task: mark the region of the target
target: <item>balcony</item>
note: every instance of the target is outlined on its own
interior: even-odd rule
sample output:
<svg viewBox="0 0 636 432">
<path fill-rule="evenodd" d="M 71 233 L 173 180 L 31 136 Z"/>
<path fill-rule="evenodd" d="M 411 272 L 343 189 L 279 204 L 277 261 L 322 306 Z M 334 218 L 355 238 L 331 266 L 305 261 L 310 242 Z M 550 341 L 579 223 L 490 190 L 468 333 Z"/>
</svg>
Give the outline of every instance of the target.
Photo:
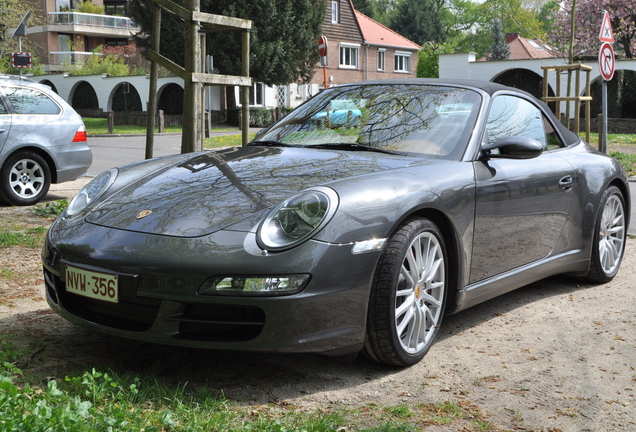
<svg viewBox="0 0 636 432">
<path fill-rule="evenodd" d="M 116 36 L 123 37 L 128 37 L 132 34 L 136 33 L 140 30 L 130 18 L 118 16 L 91 14 L 75 12 L 48 12 L 48 31 L 74 33 L 82 33 L 88 36 L 99 36 L 112 37 Z"/>
<path fill-rule="evenodd" d="M 65 52 L 49 52 L 49 65 L 61 65 L 66 64 L 73 65 L 84 64 L 88 57 L 94 55 L 101 55 L 98 53 L 91 52 L 71 51 Z"/>
</svg>

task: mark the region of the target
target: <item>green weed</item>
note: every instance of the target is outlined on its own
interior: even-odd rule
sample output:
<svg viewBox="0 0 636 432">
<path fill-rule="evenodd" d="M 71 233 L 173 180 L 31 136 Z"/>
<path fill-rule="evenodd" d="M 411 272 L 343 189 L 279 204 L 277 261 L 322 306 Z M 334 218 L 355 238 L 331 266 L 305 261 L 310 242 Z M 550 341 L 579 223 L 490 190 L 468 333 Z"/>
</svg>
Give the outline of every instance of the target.
<svg viewBox="0 0 636 432">
<path fill-rule="evenodd" d="M 33 212 L 37 215 L 41 217 L 50 218 L 55 218 L 59 216 L 68 206 L 68 201 L 64 199 L 61 199 L 56 201 L 38 205 L 33 208 Z"/>
<path fill-rule="evenodd" d="M 614 151 L 610 150 L 609 154 L 613 157 L 619 161 L 624 168 L 628 176 L 636 175 L 636 154 L 631 154 Z"/>
</svg>

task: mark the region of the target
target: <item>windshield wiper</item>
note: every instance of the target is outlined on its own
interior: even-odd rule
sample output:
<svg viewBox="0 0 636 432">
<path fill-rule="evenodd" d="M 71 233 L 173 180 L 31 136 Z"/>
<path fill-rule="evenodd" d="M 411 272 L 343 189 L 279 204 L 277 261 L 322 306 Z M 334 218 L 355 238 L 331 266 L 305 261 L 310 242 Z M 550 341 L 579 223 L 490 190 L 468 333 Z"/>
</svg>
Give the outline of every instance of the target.
<svg viewBox="0 0 636 432">
<path fill-rule="evenodd" d="M 364 151 L 376 152 L 380 153 L 397 155 L 402 153 L 385 149 L 371 147 L 356 143 L 325 143 L 323 144 L 311 145 L 306 147 L 316 148 L 341 150 Z"/>
</svg>

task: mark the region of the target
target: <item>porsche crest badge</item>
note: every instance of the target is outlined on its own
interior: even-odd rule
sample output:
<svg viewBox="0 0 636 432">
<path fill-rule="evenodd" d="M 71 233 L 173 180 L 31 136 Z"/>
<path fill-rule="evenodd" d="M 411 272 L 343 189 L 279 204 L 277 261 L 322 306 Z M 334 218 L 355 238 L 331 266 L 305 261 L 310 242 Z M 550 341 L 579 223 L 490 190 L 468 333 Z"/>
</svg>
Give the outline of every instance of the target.
<svg viewBox="0 0 636 432">
<path fill-rule="evenodd" d="M 136 215 L 136 219 L 142 219 L 148 216 L 153 213 L 151 210 L 143 210 Z"/>
</svg>

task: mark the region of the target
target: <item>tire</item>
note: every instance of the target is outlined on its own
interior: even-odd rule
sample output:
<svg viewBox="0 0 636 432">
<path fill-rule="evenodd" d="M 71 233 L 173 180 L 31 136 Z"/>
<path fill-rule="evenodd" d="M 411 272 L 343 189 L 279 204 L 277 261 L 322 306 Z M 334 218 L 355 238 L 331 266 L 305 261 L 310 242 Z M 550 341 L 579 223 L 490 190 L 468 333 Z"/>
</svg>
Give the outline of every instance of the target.
<svg viewBox="0 0 636 432">
<path fill-rule="evenodd" d="M 49 190 L 51 179 L 50 168 L 44 159 L 36 153 L 29 151 L 22 151 L 8 158 L 0 171 L 0 197 L 11 204 L 21 206 L 33 205 L 42 200 Z"/>
<path fill-rule="evenodd" d="M 367 356 L 378 362 L 396 366 L 408 366 L 418 363 L 430 349 L 437 335 L 444 314 L 447 292 L 447 255 L 442 234 L 437 226 L 428 219 L 418 218 L 406 222 L 392 235 L 380 258 L 371 290 L 364 351 Z"/>
<path fill-rule="evenodd" d="M 606 283 L 612 280 L 618 272 L 624 253 L 626 242 L 626 223 L 625 202 L 621 192 L 616 186 L 610 186 L 604 193 L 601 199 L 593 237 L 593 245 L 589 269 L 586 279 L 591 282 L 598 283 Z"/>
</svg>

